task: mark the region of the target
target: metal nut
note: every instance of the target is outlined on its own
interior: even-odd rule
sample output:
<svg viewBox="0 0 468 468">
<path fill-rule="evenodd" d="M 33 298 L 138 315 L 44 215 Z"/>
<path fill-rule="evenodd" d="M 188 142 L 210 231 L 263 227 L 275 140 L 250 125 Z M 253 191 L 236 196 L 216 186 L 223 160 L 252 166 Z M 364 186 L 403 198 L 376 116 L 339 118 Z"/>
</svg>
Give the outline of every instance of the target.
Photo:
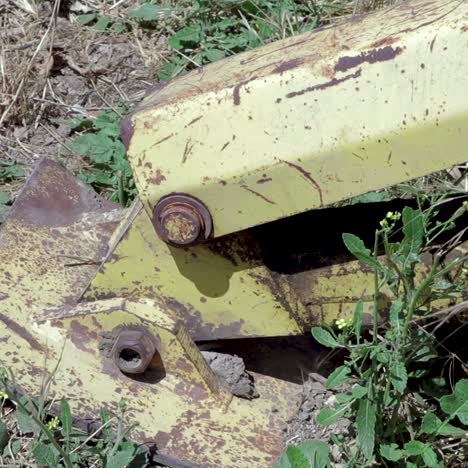
<svg viewBox="0 0 468 468">
<path fill-rule="evenodd" d="M 123 330 L 120 333 L 112 349 L 112 354 L 114 361 L 117 366 L 123 373 L 134 374 L 139 374 L 145 372 L 153 357 L 156 351 L 155 339 L 147 332 L 143 330 Z"/>
<path fill-rule="evenodd" d="M 189 246 L 197 244 L 208 239 L 212 232 L 212 221 L 210 213 L 204 204 L 195 198 L 188 195 L 180 194 L 174 194 L 166 197 L 159 201 L 153 212 L 153 223 L 158 234 L 165 242 L 175 246 Z"/>
</svg>

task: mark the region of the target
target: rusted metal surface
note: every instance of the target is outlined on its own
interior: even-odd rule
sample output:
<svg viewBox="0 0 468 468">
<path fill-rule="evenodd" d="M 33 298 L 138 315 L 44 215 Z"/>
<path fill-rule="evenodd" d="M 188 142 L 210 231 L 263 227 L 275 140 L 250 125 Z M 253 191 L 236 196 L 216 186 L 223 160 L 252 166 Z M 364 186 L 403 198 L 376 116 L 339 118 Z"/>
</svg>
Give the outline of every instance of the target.
<svg viewBox="0 0 468 468">
<path fill-rule="evenodd" d="M 156 352 L 155 338 L 146 330 L 134 330 L 126 328 L 121 331 L 118 336 L 112 349 L 112 353 L 115 365 L 123 372 L 130 374 L 141 374 L 146 371 Z"/>
<path fill-rule="evenodd" d="M 128 153 L 145 209 L 150 217 L 159 200 L 172 193 L 187 193 L 202 201 L 211 213 L 216 237 L 313 209 L 465 162 L 468 157 L 462 149 L 468 137 L 468 109 L 462 97 L 468 86 L 468 55 L 466 51 L 466 31 L 468 27 L 468 1 L 410 0 L 372 14 L 351 18 L 334 27 L 327 27 L 274 43 L 198 69 L 167 84 L 147 97 L 127 121 L 134 131 L 128 145 Z"/>
<path fill-rule="evenodd" d="M 259 374 L 254 374 L 256 388 L 260 394 L 259 398 L 250 401 L 234 397 L 221 386 L 192 340 L 178 322 L 177 315 L 161 310 L 156 302 L 148 300 L 136 301 L 114 299 L 73 306 L 49 309 L 31 318 L 39 336 L 60 336 L 56 346 L 62 348 L 62 362 L 51 391 L 73 391 L 72 402 L 79 402 L 75 409 L 80 416 L 96 414 L 99 407 L 106 406 L 111 411 L 118 411 L 118 402 L 123 398 L 127 403 L 129 423 L 139 423 L 132 435 L 135 442 L 146 443 L 150 441 L 156 443 L 159 456 L 170 466 L 190 465 L 207 467 L 272 466 L 285 444 L 283 429 L 286 422 L 296 411 L 300 402 L 300 386 Z M 77 320 L 80 324 L 80 339 L 90 349 L 97 349 L 104 337 L 114 336 L 116 323 L 133 330 L 145 330 L 150 336 L 159 336 L 158 347 L 159 363 L 153 358 L 144 372 L 139 374 L 123 373 L 111 354 L 81 351 L 72 338 L 75 329 L 70 325 Z M 71 390 L 67 385 L 71 381 L 81 382 Z M 162 365 L 165 371 L 163 377 L 158 370 Z"/>
<path fill-rule="evenodd" d="M 347 251 L 341 239 L 341 232 L 352 232 L 359 235 L 369 246 L 373 239 L 374 229 L 384 212 L 401 210 L 409 201 L 393 201 L 383 204 L 368 204 L 316 211 L 279 221 L 244 232 L 233 234 L 192 247 L 173 248 L 154 235 L 153 225 L 138 201 L 132 208 L 128 217 L 116 231 L 119 242 L 111 246 L 108 256 L 85 292 L 83 300 L 96 300 L 114 297 L 151 298 L 164 310 L 177 315 L 191 336 L 197 340 L 250 337 L 295 335 L 308 332 L 312 326 L 325 322 L 332 323 L 338 318 L 352 318 L 356 302 L 363 300 L 367 320 L 371 319 L 373 304 L 374 277 L 372 271 L 354 259 Z M 380 297 L 381 311 L 385 313 L 392 298 L 390 291 L 382 290 Z M 356 219 L 367 218 L 367 223 L 356 224 Z M 421 275 L 426 267 L 421 265 Z"/>
<path fill-rule="evenodd" d="M 191 246 L 207 240 L 212 235 L 212 223 L 211 216 L 205 205 L 195 198 L 182 194 L 174 194 L 164 198 L 157 204 L 153 212 L 153 224 L 157 233 L 164 241 L 176 246 Z"/>
</svg>

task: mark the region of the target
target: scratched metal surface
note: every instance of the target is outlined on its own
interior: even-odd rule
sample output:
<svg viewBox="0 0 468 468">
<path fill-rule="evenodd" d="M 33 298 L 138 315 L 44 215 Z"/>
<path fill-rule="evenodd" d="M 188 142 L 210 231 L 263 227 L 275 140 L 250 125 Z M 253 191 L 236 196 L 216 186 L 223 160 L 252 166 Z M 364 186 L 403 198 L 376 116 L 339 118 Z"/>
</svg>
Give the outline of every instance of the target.
<svg viewBox="0 0 468 468">
<path fill-rule="evenodd" d="M 144 298 L 134 302 L 118 298 L 100 302 L 76 303 L 106 255 L 109 245 L 119 242 L 117 225 L 126 222 L 127 213 L 104 201 L 55 162 L 43 160 L 36 168 L 16 202 L 9 218 L 0 229 L 0 365 L 11 369 L 21 390 L 32 396 L 41 394 L 44 379 L 53 373 L 49 396 L 56 399 L 67 398 L 75 415 L 82 421 L 93 421 L 103 406 L 118 414 L 119 402 L 123 397 L 128 407 L 128 425 L 139 425 L 131 435 L 136 442 L 154 442 L 168 466 L 178 466 L 180 461 L 203 467 L 271 466 L 284 447 L 284 434 L 281 429 L 297 408 L 300 398 L 300 385 L 260 375 L 256 376 L 257 389 L 262 397 L 252 401 L 234 398 L 222 389 L 190 336 L 180 324 L 177 310 L 159 308 L 159 302 Z M 120 372 L 109 350 L 122 328 L 148 331 L 155 338 L 158 352 L 143 375 L 127 376 Z"/>
<path fill-rule="evenodd" d="M 468 137 L 468 109 L 464 98 L 468 84 L 468 2 L 459 0 L 411 0 L 367 16 L 357 16 L 335 27 L 329 27 L 265 46 L 196 70 L 167 84 L 150 95 L 123 125 L 124 137 L 140 194 L 149 216 L 160 198 L 171 193 L 185 193 L 195 196 L 207 206 L 213 218 L 215 237 L 315 208 L 419 176 L 466 161 L 465 143 Z"/>
</svg>

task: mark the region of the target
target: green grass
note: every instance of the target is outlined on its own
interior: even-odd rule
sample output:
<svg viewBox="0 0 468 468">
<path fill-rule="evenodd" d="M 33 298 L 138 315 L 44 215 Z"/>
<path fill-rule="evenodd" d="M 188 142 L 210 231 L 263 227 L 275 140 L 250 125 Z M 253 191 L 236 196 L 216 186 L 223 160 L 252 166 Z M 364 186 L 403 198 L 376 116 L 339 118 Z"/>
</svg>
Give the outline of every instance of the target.
<svg viewBox="0 0 468 468">
<path fill-rule="evenodd" d="M 3 369 L 0 369 L 0 396 L 2 415 L 0 422 L 0 463 L 4 466 L 37 466 L 51 468 L 62 467 L 66 468 L 87 467 L 120 468 L 128 467 L 141 468 L 148 466 L 149 460 L 148 451 L 127 440 L 132 430 L 125 425 L 125 404 L 122 400 L 119 405 L 119 414 L 113 415 L 103 408 L 100 413 L 100 422 L 94 432 L 89 433 L 77 427 L 76 421 L 71 412 L 69 403 L 64 399 L 59 402 L 48 399 L 47 390 L 37 399 L 19 395 L 16 390 L 13 376 Z"/>
</svg>

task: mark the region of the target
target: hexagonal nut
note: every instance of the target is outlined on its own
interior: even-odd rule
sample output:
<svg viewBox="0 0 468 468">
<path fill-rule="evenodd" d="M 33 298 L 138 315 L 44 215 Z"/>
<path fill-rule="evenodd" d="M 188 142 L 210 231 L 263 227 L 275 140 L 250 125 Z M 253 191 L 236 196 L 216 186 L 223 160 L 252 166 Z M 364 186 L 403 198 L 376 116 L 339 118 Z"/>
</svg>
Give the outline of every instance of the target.
<svg viewBox="0 0 468 468">
<path fill-rule="evenodd" d="M 154 337 L 149 333 L 143 330 L 122 330 L 118 336 L 112 349 L 112 353 L 113 359 L 116 365 L 123 373 L 134 374 L 139 374 L 145 372 L 153 357 L 156 351 L 156 346 Z"/>
</svg>

